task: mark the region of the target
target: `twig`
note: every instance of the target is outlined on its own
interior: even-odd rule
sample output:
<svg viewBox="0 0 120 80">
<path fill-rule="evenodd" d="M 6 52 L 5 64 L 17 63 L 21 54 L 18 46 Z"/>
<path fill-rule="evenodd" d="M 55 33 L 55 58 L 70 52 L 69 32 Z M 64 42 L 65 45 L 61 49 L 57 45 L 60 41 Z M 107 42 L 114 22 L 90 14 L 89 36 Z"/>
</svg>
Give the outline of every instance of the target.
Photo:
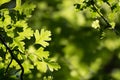
<svg viewBox="0 0 120 80">
<path fill-rule="evenodd" d="M 21 63 L 18 58 L 15 57 L 12 50 L 8 47 L 4 40 L 3 39 L 1 34 L 0 36 L 0 40 L 2 43 L 6 48 L 9 52 L 12 58 L 13 59 L 17 62 L 20 67 L 22 71 L 20 75 L 20 80 L 23 80 L 24 69 Z"/>
<path fill-rule="evenodd" d="M 94 3 L 93 1 L 92 5 L 95 10 L 106 23 L 107 25 L 104 29 L 112 27 L 111 26 L 109 22 L 108 22 L 102 14 L 102 13 L 99 12 L 95 4 Z"/>
<path fill-rule="evenodd" d="M 5 74 L 6 76 L 6 72 L 7 73 L 9 68 L 11 64 L 13 59 L 12 58 L 6 69 Z"/>
</svg>

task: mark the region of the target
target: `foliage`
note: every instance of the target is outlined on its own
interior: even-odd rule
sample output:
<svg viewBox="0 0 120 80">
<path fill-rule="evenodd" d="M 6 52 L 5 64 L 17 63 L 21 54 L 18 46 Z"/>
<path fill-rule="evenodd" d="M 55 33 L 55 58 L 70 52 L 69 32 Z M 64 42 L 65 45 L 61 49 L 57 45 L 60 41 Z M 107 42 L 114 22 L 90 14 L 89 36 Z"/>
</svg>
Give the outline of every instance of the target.
<svg viewBox="0 0 120 80">
<path fill-rule="evenodd" d="M 29 75 L 33 74 L 34 73 L 32 72 L 36 70 L 35 74 L 38 75 L 40 75 L 36 77 L 46 80 L 47 78 L 47 76 L 42 74 L 46 74 L 49 71 L 51 74 L 54 70 L 58 70 L 60 67 L 55 61 L 50 58 L 49 57 L 49 51 L 45 51 L 45 48 L 50 44 L 48 43 L 51 39 L 51 33 L 49 30 L 41 29 L 40 33 L 38 30 L 34 30 L 30 27 L 29 27 L 27 22 L 28 20 L 31 16 L 32 11 L 35 9 L 35 5 L 29 1 L 25 1 L 23 4 L 21 0 L 16 0 L 16 3 L 13 2 L 9 0 L 3 0 L 1 1 L 0 2 L 0 42 L 1 40 L 0 45 L 0 70 L 1 77 L 0 75 L 0 80 L 16 80 L 20 79 L 21 80 L 26 79 L 24 80 L 32 79 L 35 77 Z M 9 4 L 11 2 L 15 4 L 12 4 L 17 6 L 11 8 Z M 52 78 L 52 76 L 51 75 L 47 75 L 49 76 L 48 79 Z M 8 5 L 8 7 L 4 7 L 4 5 Z M 29 76 L 27 76 L 28 74 Z"/>
<path fill-rule="evenodd" d="M 52 54 L 53 58 L 54 56 L 58 58 L 58 60 L 57 60 L 61 66 L 61 69 L 58 71 L 53 73 L 54 78 L 52 79 L 55 80 L 61 80 L 61 76 L 63 80 L 108 80 L 112 79 L 115 80 L 119 80 L 119 76 L 118 78 L 120 67 L 120 56 L 119 58 L 120 52 L 120 39 L 119 35 L 120 27 L 119 29 L 120 22 L 119 24 L 120 18 L 120 4 L 119 0 L 52 0 L 52 2 L 48 0 L 44 0 L 38 1 L 40 0 L 35 0 L 37 7 L 34 13 L 33 12 L 33 17 L 29 20 L 29 24 L 35 27 L 31 28 L 36 29 L 46 28 L 51 30 L 52 34 L 52 41 L 50 47 L 49 45 L 49 50 Z"/>
<path fill-rule="evenodd" d="M 0 17 L 0 33 L 4 41 L 0 43 L 0 52 L 4 54 L 0 54 L 0 71 L 1 77 L 0 75 L 1 80 L 4 76 L 8 79 L 16 80 L 16 76 L 19 77 L 23 69 L 16 63 L 16 57 L 20 62 L 24 68 L 24 80 L 82 80 L 119 80 L 120 70 L 120 26 L 120 0 L 51 0 L 53 1 L 47 0 L 36 0 L 32 1 L 32 3 L 27 0 L 17 0 L 15 8 L 15 2 L 11 0 L 2 0 L 0 4 L 0 8 L 2 13 Z M 6 67 L 12 62 L 10 66 L 7 71 L 7 78 L 4 74 Z M 11 49 L 15 57 L 11 60 Z M 8 48 L 4 45 L 3 42 L 7 44 Z M 53 71 L 57 69 L 59 71 Z M 28 27 L 28 25 L 31 26 L 32 27 Z M 61 65 L 61 69 L 59 69 L 60 67 Z M 59 67 L 58 62 L 60 65 Z M 50 40 L 50 46 L 49 42 Z M 10 47 L 10 52 L 9 50 Z"/>
</svg>

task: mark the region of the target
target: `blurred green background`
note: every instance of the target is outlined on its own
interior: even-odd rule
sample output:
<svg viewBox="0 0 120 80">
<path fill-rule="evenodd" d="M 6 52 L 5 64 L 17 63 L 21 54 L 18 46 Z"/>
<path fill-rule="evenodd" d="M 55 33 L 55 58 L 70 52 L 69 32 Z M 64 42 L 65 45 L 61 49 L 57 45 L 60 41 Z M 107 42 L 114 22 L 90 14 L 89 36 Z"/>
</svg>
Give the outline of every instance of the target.
<svg viewBox="0 0 120 80">
<path fill-rule="evenodd" d="M 33 15 L 28 22 L 30 26 L 34 29 L 39 29 L 44 28 L 50 30 L 52 33 L 52 41 L 50 42 L 50 46 L 46 49 L 50 51 L 51 57 L 55 57 L 56 58 L 58 63 L 61 65 L 61 69 L 50 74 L 54 77 L 53 80 L 120 80 L 120 36 L 116 35 L 114 31 L 109 29 L 105 30 L 103 34 L 101 34 L 105 37 L 101 37 L 101 36 L 100 32 L 96 29 L 91 28 L 93 20 L 99 19 L 100 21 L 100 26 L 106 26 L 104 21 L 100 18 L 98 14 L 85 10 L 84 12 L 80 11 L 77 11 L 74 6 L 75 3 L 83 0 L 37 0 L 33 1 L 37 6 L 35 10 L 32 15 Z M 119 28 L 120 15 L 116 13 L 116 15 L 109 14 L 110 10 L 107 4 L 103 4 L 102 6 L 101 4 L 101 10 L 103 11 L 103 15 L 106 17 L 107 16 L 111 23 L 113 20 Z M 96 15 L 97 16 L 99 17 L 97 19 Z"/>
</svg>

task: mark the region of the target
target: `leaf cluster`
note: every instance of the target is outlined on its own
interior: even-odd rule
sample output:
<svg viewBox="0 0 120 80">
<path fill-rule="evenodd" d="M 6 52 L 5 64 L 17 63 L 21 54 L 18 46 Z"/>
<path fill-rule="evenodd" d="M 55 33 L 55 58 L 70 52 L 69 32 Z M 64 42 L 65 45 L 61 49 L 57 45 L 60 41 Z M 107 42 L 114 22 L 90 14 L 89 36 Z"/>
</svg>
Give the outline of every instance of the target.
<svg viewBox="0 0 120 80">
<path fill-rule="evenodd" d="M 37 30 L 34 30 L 30 27 L 29 27 L 27 22 L 28 20 L 31 16 L 32 11 L 35 9 L 35 5 L 29 1 L 24 1 L 26 2 L 22 3 L 22 0 L 16 0 L 16 3 L 12 5 L 16 5 L 15 7 L 11 8 L 1 7 L 0 12 L 0 50 L 0 70 L 5 70 L 3 71 L 4 77 L 2 78 L 0 78 L 0 80 L 4 80 L 7 78 L 12 80 L 17 78 L 21 80 L 25 79 L 24 78 L 24 74 L 30 74 L 33 72 L 30 70 L 34 70 L 35 68 L 36 67 L 39 73 L 44 74 L 42 73 L 47 73 L 48 70 L 50 70 L 50 72 L 54 72 L 52 71 L 57 70 L 61 67 L 54 61 L 51 61 L 50 57 L 49 59 L 49 51 L 45 51 L 44 49 L 48 46 L 49 46 L 49 43 L 48 43 L 51 39 L 51 33 L 49 30 L 41 29 L 41 31 Z M 11 0 L 3 0 L 1 1 L 0 2 L 0 6 L 11 2 Z M 35 46 L 38 45 L 37 47 Z M 15 77 L 16 76 L 18 77 Z"/>
</svg>

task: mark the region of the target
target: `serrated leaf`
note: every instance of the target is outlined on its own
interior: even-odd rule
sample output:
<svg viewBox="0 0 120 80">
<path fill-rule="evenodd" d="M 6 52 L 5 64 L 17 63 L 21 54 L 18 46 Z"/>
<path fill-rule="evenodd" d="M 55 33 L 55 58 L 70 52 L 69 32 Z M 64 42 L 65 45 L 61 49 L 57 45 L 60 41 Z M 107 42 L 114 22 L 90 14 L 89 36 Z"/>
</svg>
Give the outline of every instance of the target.
<svg viewBox="0 0 120 80">
<path fill-rule="evenodd" d="M 22 52 L 24 52 L 25 48 L 24 45 L 26 44 L 24 42 L 19 40 L 20 39 L 14 38 L 13 41 L 12 45 L 11 43 L 12 48 L 18 47 L 18 49 Z"/>
<path fill-rule="evenodd" d="M 10 24 L 11 24 L 11 17 L 8 15 L 3 16 L 5 17 L 4 24 L 4 26 L 6 26 Z"/>
<path fill-rule="evenodd" d="M 12 1 L 10 0 L 0 0 L 0 6 L 5 3 Z"/>
<path fill-rule="evenodd" d="M 32 59 L 34 66 L 35 64 L 35 63 L 37 60 L 37 56 L 31 53 L 32 54 L 28 54 L 30 55 L 28 56 L 31 61 Z"/>
<path fill-rule="evenodd" d="M 47 64 L 51 72 L 52 71 L 53 72 L 55 70 L 57 70 L 61 68 L 59 64 L 54 62 L 47 62 Z"/>
<path fill-rule="evenodd" d="M 31 61 L 27 60 L 22 63 L 22 64 L 24 68 L 24 73 L 30 73 L 31 71 L 29 70 L 34 68 L 34 66 L 29 62 Z"/>
<path fill-rule="evenodd" d="M 50 44 L 46 41 L 50 41 L 51 40 L 50 35 L 51 37 L 51 32 L 47 30 L 46 32 L 43 28 L 39 34 L 39 31 L 37 29 L 34 34 L 35 36 L 36 41 L 35 42 L 36 44 L 40 44 L 44 47 L 48 46 Z"/>
<path fill-rule="evenodd" d="M 27 28 L 28 26 L 27 22 L 24 20 L 20 20 L 18 21 L 13 25 L 16 27 L 20 27 Z"/>
<path fill-rule="evenodd" d="M 37 69 L 41 72 L 44 72 L 44 74 L 47 70 L 47 64 L 44 62 L 37 61 L 36 63 L 35 61 Z"/>
<path fill-rule="evenodd" d="M 36 49 L 35 55 L 36 53 L 37 57 L 43 59 L 44 58 L 48 58 L 49 54 L 49 52 L 48 51 L 44 51 L 44 48 L 40 47 L 37 51 Z"/>
<path fill-rule="evenodd" d="M 31 13 L 35 8 L 36 7 L 33 3 L 29 3 L 29 1 L 26 1 L 23 5 L 19 4 L 16 5 L 15 10 L 19 11 L 20 14 L 22 14 L 22 13 L 26 15 L 27 17 L 31 17 Z M 21 0 L 18 0 L 18 4 L 20 1 Z M 28 8 L 28 6 L 29 6 L 29 7 Z"/>
<path fill-rule="evenodd" d="M 21 68 L 20 67 L 16 61 L 14 60 L 13 60 L 10 66 L 11 67 L 15 67 L 17 69 Z M 8 61 L 8 63 L 9 63 L 9 62 Z"/>
<path fill-rule="evenodd" d="M 31 37 L 32 35 L 33 37 L 33 30 L 30 28 L 25 28 L 24 27 L 23 32 L 18 32 L 19 36 L 18 35 L 19 39 L 21 39 L 22 40 L 26 38 L 30 39 Z"/>
</svg>

